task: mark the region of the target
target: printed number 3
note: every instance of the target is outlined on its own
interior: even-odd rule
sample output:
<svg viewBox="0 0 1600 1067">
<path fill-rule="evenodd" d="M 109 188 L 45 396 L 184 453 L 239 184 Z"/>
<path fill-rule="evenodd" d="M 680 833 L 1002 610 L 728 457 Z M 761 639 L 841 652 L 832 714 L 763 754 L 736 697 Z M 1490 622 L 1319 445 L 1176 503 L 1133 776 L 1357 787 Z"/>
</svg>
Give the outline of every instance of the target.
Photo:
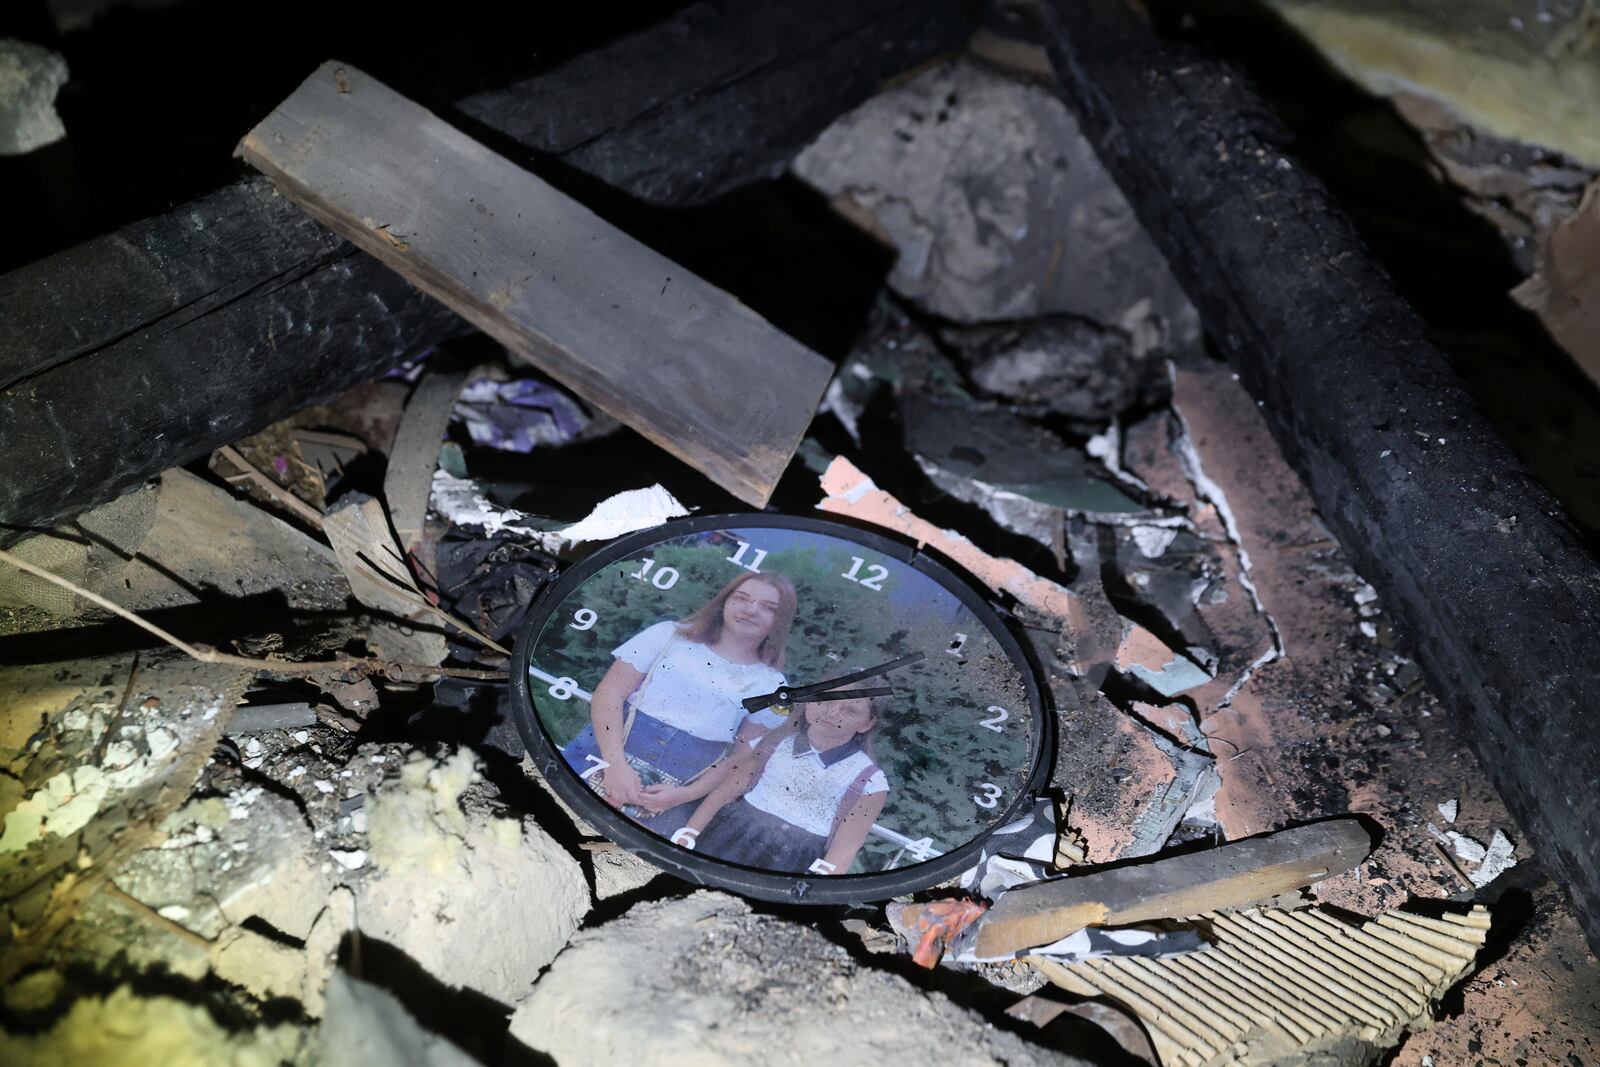
<svg viewBox="0 0 1600 1067">
<path fill-rule="evenodd" d="M 986 809 L 995 808 L 1003 792 L 1000 787 L 988 782 L 984 782 L 979 785 L 985 795 L 981 797 L 973 794 L 972 799 L 975 804 Z"/>
</svg>

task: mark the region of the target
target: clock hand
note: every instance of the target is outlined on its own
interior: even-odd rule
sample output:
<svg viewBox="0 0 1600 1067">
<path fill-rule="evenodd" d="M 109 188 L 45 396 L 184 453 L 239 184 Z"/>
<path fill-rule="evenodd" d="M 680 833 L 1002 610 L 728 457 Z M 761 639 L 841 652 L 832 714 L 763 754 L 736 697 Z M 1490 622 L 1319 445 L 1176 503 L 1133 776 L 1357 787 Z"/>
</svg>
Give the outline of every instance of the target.
<svg viewBox="0 0 1600 1067">
<path fill-rule="evenodd" d="M 747 712 L 759 711 L 777 704 L 788 704 L 798 699 L 802 700 L 816 694 L 887 673 L 895 669 L 923 660 L 926 654 L 917 652 L 892 661 L 823 682 L 801 687 L 782 687 L 770 694 L 743 699 L 742 703 Z"/>
<path fill-rule="evenodd" d="M 807 697 L 792 697 L 793 703 L 813 703 L 857 699 L 893 695 L 893 688 L 885 686 L 851 690 L 837 691 L 829 691 Z"/>
</svg>

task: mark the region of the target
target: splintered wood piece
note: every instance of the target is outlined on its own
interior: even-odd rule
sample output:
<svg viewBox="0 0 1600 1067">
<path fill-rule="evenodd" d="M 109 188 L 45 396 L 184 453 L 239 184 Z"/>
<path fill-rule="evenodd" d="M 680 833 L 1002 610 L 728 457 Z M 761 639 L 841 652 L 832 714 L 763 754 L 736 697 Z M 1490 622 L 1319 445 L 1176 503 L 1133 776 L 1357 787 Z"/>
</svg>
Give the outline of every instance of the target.
<svg viewBox="0 0 1600 1067">
<path fill-rule="evenodd" d="M 357 69 L 330 60 L 241 141 L 240 154 L 305 211 L 591 402 L 753 505 L 764 506 L 814 414 L 833 369 L 828 361 L 779 331 L 734 298 L 610 225 L 583 206 Z"/>
<path fill-rule="evenodd" d="M 979 923 L 975 949 L 981 959 L 1006 956 L 1048 944 L 1088 926 L 1111 926 L 1182 917 L 1260 901 L 1307 885 L 1356 866 L 1370 852 L 1371 839 L 1358 820 L 1347 818 L 1327 821 L 1233 842 L 1218 848 L 1015 888 L 1005 893 Z"/>
<path fill-rule="evenodd" d="M 1162 1067 L 1256 1067 L 1285 1062 L 1309 1062 L 1335 1050 L 1348 1057 L 1352 1041 L 1379 1051 L 1392 1045 L 1408 1030 L 1424 1024 L 1436 1001 L 1469 971 L 1487 936 L 1488 914 L 1480 905 L 1465 914 L 1430 918 L 1393 910 L 1359 925 L 1342 922 L 1314 908 L 1294 911 L 1258 910 L 1199 916 L 1210 927 L 1213 943 L 1195 952 L 1166 959 L 1115 957 L 1064 964 L 1040 956 L 1029 959 L 1055 985 L 1081 996 L 1106 998 L 1129 1010 L 1148 1031 Z"/>
<path fill-rule="evenodd" d="M 361 603 L 397 620 L 405 620 L 436 626 L 436 612 L 417 587 L 404 562 L 404 556 L 394 538 L 382 503 L 373 498 L 353 493 L 324 517 L 324 532 L 350 584 L 352 592 Z M 448 650 L 443 633 L 373 622 L 375 641 L 387 657 L 432 666 L 443 662 Z"/>
</svg>

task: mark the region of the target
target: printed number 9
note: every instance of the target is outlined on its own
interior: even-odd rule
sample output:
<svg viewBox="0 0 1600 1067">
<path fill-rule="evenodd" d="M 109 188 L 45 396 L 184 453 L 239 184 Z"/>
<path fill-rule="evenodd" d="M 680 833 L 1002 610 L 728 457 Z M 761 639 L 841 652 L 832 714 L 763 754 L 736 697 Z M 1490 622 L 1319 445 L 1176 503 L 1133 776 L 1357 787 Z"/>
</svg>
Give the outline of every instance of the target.
<svg viewBox="0 0 1600 1067">
<path fill-rule="evenodd" d="M 584 608 L 576 611 L 573 616 L 575 621 L 568 626 L 570 628 L 582 631 L 587 631 L 593 627 L 599 616 L 591 609 Z"/>
<path fill-rule="evenodd" d="M 977 806 L 988 809 L 995 808 L 1003 792 L 1000 787 L 988 782 L 984 782 L 979 785 L 985 795 L 981 797 L 973 794 L 972 799 Z"/>
</svg>

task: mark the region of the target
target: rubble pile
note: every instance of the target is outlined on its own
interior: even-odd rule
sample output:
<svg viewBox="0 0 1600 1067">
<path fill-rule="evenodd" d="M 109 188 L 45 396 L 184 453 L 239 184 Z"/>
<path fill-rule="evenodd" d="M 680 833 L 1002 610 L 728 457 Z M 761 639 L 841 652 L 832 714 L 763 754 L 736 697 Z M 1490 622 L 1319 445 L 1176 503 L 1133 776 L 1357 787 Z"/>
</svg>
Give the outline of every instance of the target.
<svg viewBox="0 0 1600 1067">
<path fill-rule="evenodd" d="M 1549 1007 L 1513 1049 L 1528 1063 L 1594 1057 L 1597 972 L 1572 915 L 1436 699 L 1379 597 L 1324 526 L 1237 377 L 1206 353 L 1198 316 L 1066 109 L 1038 73 L 988 50 L 926 68 L 838 120 L 798 156 L 791 173 L 896 256 L 772 502 L 795 514 L 819 509 L 927 545 L 981 582 L 1026 635 L 1059 723 L 1042 852 L 1004 853 L 926 894 L 914 934 L 870 900 L 847 914 L 759 904 L 689 885 L 608 842 L 549 790 L 509 720 L 511 644 L 534 599 L 569 565 L 615 537 L 681 516 L 740 508 L 728 492 L 485 336 L 471 335 L 3 550 L 1 577 L 0 756 L 1 1060 L 7 1063 L 555 1064 L 901 1062 L 1048 1064 L 1098 1063 L 1115 1036 L 1148 1063 L 1442 1062 L 1477 1040 L 1508 981 Z M 1355 812 L 1383 829 L 1369 855 L 1230 900 L 1177 903 L 1108 934 L 1096 920 L 997 960 L 962 952 L 999 893 L 1085 865 L 1124 869 Z M 1454 1014 L 1426 1035 L 1443 999 L 1462 980 Z M 1018 1013 L 1024 992 L 1063 1009 Z M 1492 971 L 1475 972 L 1475 952 L 1492 939 Z"/>
</svg>

